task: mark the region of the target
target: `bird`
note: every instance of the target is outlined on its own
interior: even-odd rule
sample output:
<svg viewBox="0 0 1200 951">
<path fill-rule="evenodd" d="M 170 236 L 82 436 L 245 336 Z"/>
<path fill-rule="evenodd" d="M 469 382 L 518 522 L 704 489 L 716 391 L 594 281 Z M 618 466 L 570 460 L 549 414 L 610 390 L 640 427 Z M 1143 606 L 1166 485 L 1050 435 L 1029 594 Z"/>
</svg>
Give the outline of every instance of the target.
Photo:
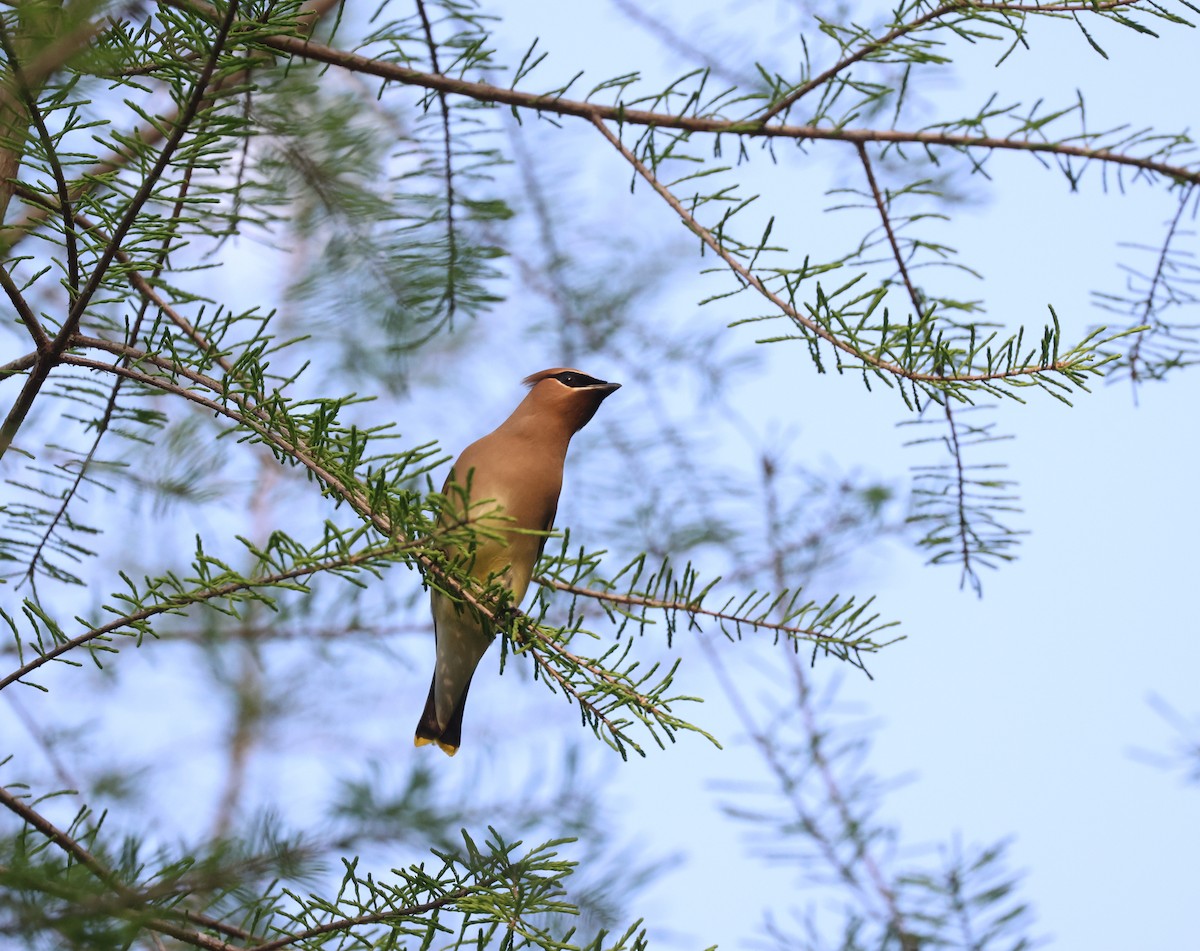
<svg viewBox="0 0 1200 951">
<path fill-rule="evenodd" d="M 444 551 L 451 561 L 464 560 L 469 576 L 481 584 L 500 582 L 511 592 L 513 606 L 520 606 L 555 519 L 570 438 L 592 419 L 602 402 L 621 386 L 574 369 L 557 367 L 534 373 L 522 381 L 530 390 L 509 417 L 492 432 L 469 445 L 455 461 L 442 491 L 448 508 L 441 515 L 442 525 L 463 521 L 477 529 L 467 541 L 448 543 Z M 465 702 L 474 671 L 496 634 L 488 621 L 435 587 L 430 590 L 436 649 L 435 668 L 426 704 L 415 732 L 415 746 L 435 744 L 448 755 L 455 756 L 460 745 Z"/>
</svg>

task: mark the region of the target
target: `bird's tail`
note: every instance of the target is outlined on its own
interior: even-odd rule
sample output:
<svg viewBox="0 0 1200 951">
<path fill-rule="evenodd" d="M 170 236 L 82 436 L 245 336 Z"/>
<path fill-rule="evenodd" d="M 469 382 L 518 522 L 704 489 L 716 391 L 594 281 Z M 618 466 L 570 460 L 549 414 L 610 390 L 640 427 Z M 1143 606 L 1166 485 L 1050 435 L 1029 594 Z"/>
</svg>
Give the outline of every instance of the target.
<svg viewBox="0 0 1200 951">
<path fill-rule="evenodd" d="M 436 710 L 435 693 L 436 675 L 432 682 L 424 710 L 416 728 L 414 742 L 415 746 L 422 746 L 434 743 L 446 754 L 452 756 L 456 754 L 461 743 L 461 730 L 466 698 L 470 683 L 469 679 L 458 699 L 447 724 L 443 729 L 438 720 Z"/>
</svg>

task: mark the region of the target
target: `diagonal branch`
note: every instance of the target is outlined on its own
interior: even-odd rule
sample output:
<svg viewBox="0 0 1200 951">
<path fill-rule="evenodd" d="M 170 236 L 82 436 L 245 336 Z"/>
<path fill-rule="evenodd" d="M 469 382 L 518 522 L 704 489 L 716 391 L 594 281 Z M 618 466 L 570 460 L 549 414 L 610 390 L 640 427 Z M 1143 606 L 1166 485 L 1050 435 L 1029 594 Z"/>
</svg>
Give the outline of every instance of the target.
<svg viewBox="0 0 1200 951">
<path fill-rule="evenodd" d="M 416 547 L 420 543 L 396 541 L 385 547 L 373 548 L 351 555 L 299 566 L 290 569 L 200 589 L 187 595 L 165 598 L 162 602 L 119 617 L 105 624 L 88 630 L 38 655 L 0 680 L 0 690 L 20 681 L 41 667 L 71 651 L 98 639 L 103 639 L 123 629 L 139 625 L 156 616 L 177 611 L 183 607 L 226 598 L 248 591 L 276 586 L 322 573 L 352 568 Z M 135 373 L 122 368 L 110 368 L 129 377 Z"/>
<path fill-rule="evenodd" d="M 0 264 L 0 285 L 4 290 L 20 319 L 33 339 L 36 350 L 32 357 L 31 367 L 50 349 L 51 341 L 45 330 L 14 281 L 7 268 Z M 3 369 L 7 372 L 15 372 L 15 368 L 9 365 Z"/>
<path fill-rule="evenodd" d="M 952 375 L 914 370 L 867 352 L 842 339 L 815 320 L 807 316 L 770 289 L 685 208 L 682 203 L 630 149 L 597 117 L 592 122 L 608 140 L 680 217 L 687 226 L 747 284 L 762 295 L 790 319 L 815 336 L 873 369 L 907 380 L 938 385 L 948 383 L 984 383 L 1038 376 L 1051 372 L 1070 370 L 1075 364 L 1069 357 L 1035 365 Z M 861 151 L 863 143 L 854 143 Z M 902 273 L 907 274 L 901 261 Z"/>
<path fill-rule="evenodd" d="M 923 307 L 921 296 L 912 281 L 892 223 L 888 208 L 888 204 L 877 182 L 865 144 L 857 143 L 856 147 L 887 237 L 902 280 L 914 310 L 914 318 L 919 319 L 923 317 L 922 311 Z"/>
<path fill-rule="evenodd" d="M 964 0 L 952 0 L 910 21 L 896 26 L 881 36 L 873 38 L 818 75 L 802 83 L 763 112 L 759 121 L 765 123 L 787 110 L 803 97 L 826 83 L 851 66 L 885 49 L 897 40 L 926 26 L 930 23 L 956 12 L 967 14 L 982 12 L 996 12 L 1002 14 L 1044 14 L 1088 12 L 1102 12 L 1136 5 L 1139 0 L 1103 0 L 1086 3 L 1054 3 L 1039 5 L 996 3 L 969 3 Z"/>
</svg>

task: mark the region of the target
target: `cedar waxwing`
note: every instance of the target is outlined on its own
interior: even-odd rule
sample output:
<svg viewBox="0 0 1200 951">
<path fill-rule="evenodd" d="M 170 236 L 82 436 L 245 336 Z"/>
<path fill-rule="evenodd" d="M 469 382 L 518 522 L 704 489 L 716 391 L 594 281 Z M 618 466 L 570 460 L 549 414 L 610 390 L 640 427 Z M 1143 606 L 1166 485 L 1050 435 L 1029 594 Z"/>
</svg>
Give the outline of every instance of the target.
<svg viewBox="0 0 1200 951">
<path fill-rule="evenodd" d="M 468 574 L 482 583 L 498 580 L 512 592 L 512 605 L 519 606 L 525 595 L 536 563 L 544 548 L 546 536 L 528 532 L 548 532 L 552 528 L 561 488 L 565 458 L 571 437 L 591 419 L 604 399 L 621 386 L 572 369 L 552 368 L 533 374 L 523 381 L 531 390 L 513 413 L 494 431 L 466 448 L 453 466 L 443 491 L 458 516 L 480 527 L 469 553 L 456 546 L 447 551 L 451 558 L 469 556 Z M 436 664 L 428 698 L 414 738 L 417 746 L 435 743 L 446 753 L 454 756 L 460 744 L 464 706 L 473 673 L 495 635 L 488 624 L 467 608 L 434 589 L 430 594 L 436 641 Z"/>
</svg>

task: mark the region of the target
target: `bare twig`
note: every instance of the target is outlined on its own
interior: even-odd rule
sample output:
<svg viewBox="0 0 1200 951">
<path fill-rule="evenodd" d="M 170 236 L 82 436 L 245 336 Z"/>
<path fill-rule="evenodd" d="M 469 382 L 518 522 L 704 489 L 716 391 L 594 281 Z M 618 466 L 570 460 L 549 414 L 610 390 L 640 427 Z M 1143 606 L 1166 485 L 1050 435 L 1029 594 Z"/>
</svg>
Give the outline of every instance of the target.
<svg viewBox="0 0 1200 951">
<path fill-rule="evenodd" d="M 451 114 L 445 91 L 436 89 L 442 120 L 444 170 L 447 243 L 448 252 L 445 281 L 442 299 L 446 306 L 446 321 L 452 323 L 457 304 L 455 289 L 455 272 L 458 262 L 458 246 L 455 219 L 455 204 L 456 200 L 452 159 Z M 440 75 L 441 71 L 438 61 L 437 45 L 423 0 L 415 0 L 420 18 L 433 72 Z"/>
</svg>

